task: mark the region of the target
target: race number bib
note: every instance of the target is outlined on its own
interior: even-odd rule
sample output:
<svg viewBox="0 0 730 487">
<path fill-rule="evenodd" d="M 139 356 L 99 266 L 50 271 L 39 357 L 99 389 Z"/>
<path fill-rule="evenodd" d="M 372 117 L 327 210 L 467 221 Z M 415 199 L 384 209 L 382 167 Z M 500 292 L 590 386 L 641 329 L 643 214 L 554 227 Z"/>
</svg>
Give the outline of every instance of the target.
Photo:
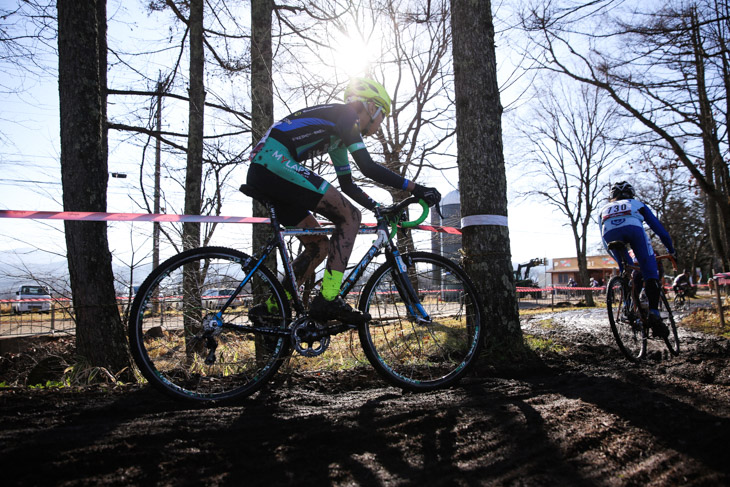
<svg viewBox="0 0 730 487">
<path fill-rule="evenodd" d="M 632 212 L 631 204 L 627 201 L 617 201 L 616 203 L 605 207 L 603 211 L 602 219 L 604 220 L 620 217 L 626 217 L 631 216 Z"/>
</svg>

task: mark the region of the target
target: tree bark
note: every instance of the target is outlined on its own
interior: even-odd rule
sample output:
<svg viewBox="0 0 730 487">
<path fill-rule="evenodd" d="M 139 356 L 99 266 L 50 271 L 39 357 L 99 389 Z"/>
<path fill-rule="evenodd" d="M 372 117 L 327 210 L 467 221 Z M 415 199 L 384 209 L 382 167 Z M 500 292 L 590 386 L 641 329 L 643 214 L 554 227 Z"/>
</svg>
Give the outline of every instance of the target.
<svg viewBox="0 0 730 487">
<path fill-rule="evenodd" d="M 274 4 L 273 0 L 251 0 L 251 92 L 252 148 L 264 136 L 273 122 L 273 87 L 272 70 L 273 60 L 271 23 Z M 264 246 L 272 234 L 268 225 L 253 225 L 252 232 L 252 243 L 254 252 Z M 252 200 L 252 214 L 256 217 L 269 217 L 268 211 L 265 206 L 256 200 Z M 258 293 L 258 289 L 265 289 L 263 283 L 253 280 L 254 301 L 259 302 L 266 298 L 266 292 Z M 266 348 L 262 338 L 257 335 L 256 346 L 257 360 L 263 360 Z M 277 255 L 273 252 L 267 260 L 266 265 L 271 269 L 277 269 Z"/>
<path fill-rule="evenodd" d="M 64 211 L 106 211 L 106 191 L 108 177 L 106 131 L 106 2 L 90 0 L 83 1 L 59 0 L 57 4 L 58 20 L 60 129 L 61 141 L 61 172 L 63 191 Z M 117 306 L 112 269 L 112 258 L 108 246 L 106 223 L 65 221 L 65 233 L 70 277 L 76 320 L 76 345 L 78 354 L 86 359 L 90 365 L 105 367 L 115 374 L 129 367 L 130 359 L 126 337 Z"/>
<path fill-rule="evenodd" d="M 205 90 L 203 77 L 204 73 L 203 12 L 205 0 L 191 0 L 189 21 L 190 39 L 189 43 L 190 53 L 189 117 L 186 177 L 185 182 L 185 214 L 197 215 L 201 214 L 202 198 L 202 170 Z M 191 352 L 189 340 L 200 331 L 202 316 L 201 317 L 200 293 L 201 271 L 195 263 L 185 265 L 183 281 L 183 306 L 185 310 L 183 324 L 186 334 L 186 345 Z M 182 241 L 183 251 L 199 247 L 201 238 L 200 223 L 184 222 L 183 227 Z"/>
<path fill-rule="evenodd" d="M 274 4 L 272 0 L 251 0 L 251 23 L 252 27 L 251 44 L 251 87 L 252 105 L 251 109 L 252 127 L 252 146 L 256 145 L 273 123 L 273 92 L 272 69 L 273 60 L 271 23 Z M 262 247 L 270 236 L 269 228 L 264 225 L 253 225 L 253 248 L 257 249 Z M 253 217 L 269 217 L 266 207 L 253 199 L 252 206 Z"/>
<path fill-rule="evenodd" d="M 185 214 L 199 215 L 201 210 L 202 167 L 203 149 L 205 88 L 203 79 L 204 73 L 203 16 L 204 0 L 191 0 L 189 24 L 190 32 L 190 63 L 189 118 L 186 177 L 185 184 Z M 183 226 L 183 250 L 200 246 L 200 223 L 185 222 Z"/>
<path fill-rule="evenodd" d="M 486 215 L 507 218 L 506 180 L 501 133 L 501 108 L 496 73 L 496 58 L 490 0 L 451 0 L 451 10 L 457 127 L 457 144 L 462 218 L 477 215 Z M 503 351 L 522 351 L 522 339 L 511 260 L 509 234 L 507 225 L 488 224 L 467 226 L 462 229 L 465 268 L 479 290 L 485 306 L 486 326 L 489 347 Z"/>
</svg>

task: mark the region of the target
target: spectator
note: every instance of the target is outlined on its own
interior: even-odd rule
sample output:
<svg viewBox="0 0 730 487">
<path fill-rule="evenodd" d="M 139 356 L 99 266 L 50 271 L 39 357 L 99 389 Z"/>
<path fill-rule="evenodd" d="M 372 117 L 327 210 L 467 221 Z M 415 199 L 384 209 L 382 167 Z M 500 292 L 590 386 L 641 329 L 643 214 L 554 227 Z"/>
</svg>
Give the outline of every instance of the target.
<svg viewBox="0 0 730 487">
<path fill-rule="evenodd" d="M 568 287 L 577 287 L 577 282 L 571 277 L 568 282 Z M 575 295 L 576 294 L 572 291 L 570 291 L 569 294 L 570 297 L 574 297 Z"/>
</svg>

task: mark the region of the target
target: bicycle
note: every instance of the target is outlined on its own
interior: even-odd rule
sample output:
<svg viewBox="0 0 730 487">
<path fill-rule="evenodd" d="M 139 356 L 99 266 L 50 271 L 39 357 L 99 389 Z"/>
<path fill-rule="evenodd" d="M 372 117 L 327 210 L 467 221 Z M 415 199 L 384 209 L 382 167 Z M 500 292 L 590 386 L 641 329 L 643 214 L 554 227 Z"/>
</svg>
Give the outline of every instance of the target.
<svg viewBox="0 0 730 487">
<path fill-rule="evenodd" d="M 649 336 L 648 314 L 650 310 L 641 303 L 639 298 L 641 289 L 636 289 L 632 273 L 638 270 L 637 266 L 625 261 L 624 254 L 626 247 L 624 242 L 618 241 L 608 243 L 608 249 L 613 251 L 622 261 L 623 274 L 611 278 L 608 283 L 606 302 L 611 329 L 619 348 L 626 358 L 633 362 L 639 362 L 647 356 L 647 344 Z M 680 346 L 676 325 L 667 297 L 662 286 L 660 286 L 659 310 L 662 320 L 669 327 L 670 335 L 662 340 L 670 353 L 675 356 L 679 354 Z M 671 255 L 660 255 L 656 260 L 669 259 L 676 270 L 676 263 Z"/>
<path fill-rule="evenodd" d="M 141 373 L 154 387 L 173 398 L 197 401 L 225 401 L 246 397 L 261 389 L 293 351 L 305 357 L 319 356 L 327 350 L 332 336 L 349 331 L 356 331 L 365 356 L 381 376 L 391 384 L 409 391 L 427 391 L 456 384 L 475 362 L 483 346 L 483 309 L 475 287 L 459 265 L 437 254 L 416 251 L 402 255 L 393 241 L 396 229 L 416 226 L 426 218 L 429 207 L 421 201 L 422 215 L 414 221 L 406 221 L 406 207 L 419 201 L 412 197 L 392 206 L 375 208 L 376 224 L 360 231 L 376 235 L 376 240 L 344 280 L 340 293 L 345 299 L 377 255 L 384 252 L 386 259 L 370 276 L 360 293 L 358 308 L 373 317 L 365 326 L 334 322 L 321 323 L 309 318 L 294 278 L 291 259 L 284 240 L 287 235 L 313 235 L 329 233 L 327 229 L 284 229 L 279 223 L 271 202 L 253 188 L 243 184 L 241 192 L 267 205 L 273 235 L 257 255 L 251 256 L 237 250 L 220 247 L 203 247 L 183 252 L 168 259 L 151 273 L 142 284 L 133 303 L 129 325 L 129 337 L 132 354 Z M 285 277 L 295 291 L 288 300 L 278 276 L 264 264 L 268 257 L 279 253 Z M 206 289 L 235 289 L 222 306 L 204 307 L 217 301 L 205 299 Z M 248 316 L 251 308 L 266 304 L 266 315 Z M 233 309 L 233 302 L 244 304 Z"/>
<path fill-rule="evenodd" d="M 679 309 L 683 309 L 686 303 L 687 297 L 684 289 L 680 286 L 675 289 L 675 296 L 673 302 L 675 310 Z"/>
</svg>

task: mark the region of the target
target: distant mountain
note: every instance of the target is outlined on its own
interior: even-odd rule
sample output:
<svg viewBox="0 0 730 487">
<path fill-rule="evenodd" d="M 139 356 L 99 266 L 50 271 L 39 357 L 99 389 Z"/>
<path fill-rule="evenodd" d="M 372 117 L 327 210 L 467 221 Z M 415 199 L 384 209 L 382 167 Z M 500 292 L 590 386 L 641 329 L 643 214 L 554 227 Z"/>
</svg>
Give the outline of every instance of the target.
<svg viewBox="0 0 730 487">
<path fill-rule="evenodd" d="M 40 283 L 45 285 L 49 282 L 62 282 L 68 280 L 68 271 L 66 261 L 63 257 L 34 249 L 28 248 L 25 249 L 0 250 L 0 296 L 10 293 L 14 293 L 19 285 Z"/>
<path fill-rule="evenodd" d="M 12 296 L 20 285 L 37 283 L 58 290 L 68 289 L 69 278 L 67 261 L 64 257 L 35 249 L 28 248 L 25 249 L 0 250 L 0 299 L 7 299 Z M 115 287 L 120 294 L 124 294 L 130 278 L 130 270 L 127 266 L 114 266 L 114 273 L 116 278 Z M 144 264 L 134 269 L 133 285 L 139 285 L 151 271 L 151 264 Z"/>
</svg>

